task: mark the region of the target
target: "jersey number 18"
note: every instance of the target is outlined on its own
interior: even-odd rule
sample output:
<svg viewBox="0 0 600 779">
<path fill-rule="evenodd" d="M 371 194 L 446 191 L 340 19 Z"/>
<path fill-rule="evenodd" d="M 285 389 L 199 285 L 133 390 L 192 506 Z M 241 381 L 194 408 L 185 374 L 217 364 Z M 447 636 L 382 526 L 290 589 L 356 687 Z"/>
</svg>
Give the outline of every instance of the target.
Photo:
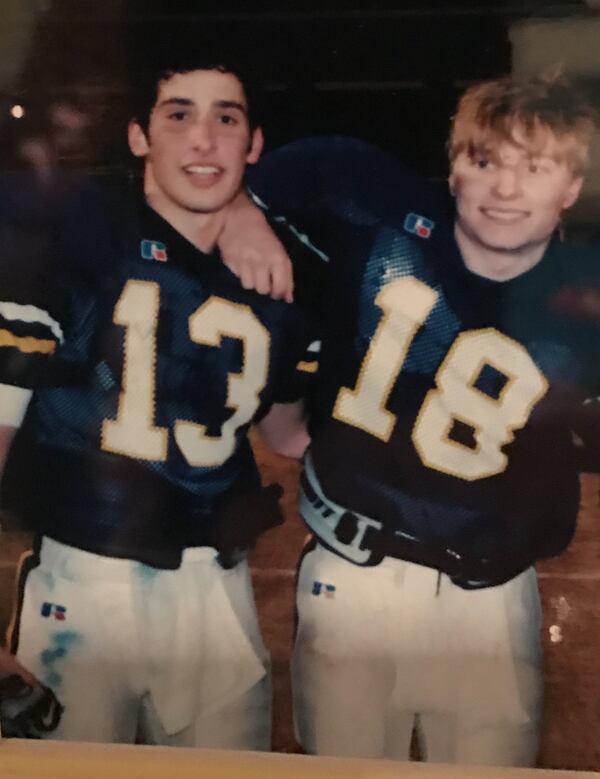
<svg viewBox="0 0 600 779">
<path fill-rule="evenodd" d="M 435 375 L 435 387 L 426 394 L 412 430 L 412 440 L 421 460 L 428 467 L 470 481 L 486 478 L 505 471 L 508 459 L 501 448 L 514 439 L 513 432 L 525 425 L 534 406 L 548 391 L 547 381 L 522 345 L 493 328 L 460 332 Z M 338 394 L 333 414 L 334 418 L 359 428 L 384 441 L 388 441 L 396 423 L 396 416 L 385 407 L 414 338 L 435 305 L 438 293 L 413 276 L 394 280 L 381 289 L 375 301 L 383 314 L 363 361 L 354 389 L 342 388 Z M 477 389 L 476 383 L 485 365 L 491 366 L 507 378 L 497 398 Z M 452 439 L 450 435 L 457 420 L 472 428 L 475 445 L 471 447 Z"/>
</svg>

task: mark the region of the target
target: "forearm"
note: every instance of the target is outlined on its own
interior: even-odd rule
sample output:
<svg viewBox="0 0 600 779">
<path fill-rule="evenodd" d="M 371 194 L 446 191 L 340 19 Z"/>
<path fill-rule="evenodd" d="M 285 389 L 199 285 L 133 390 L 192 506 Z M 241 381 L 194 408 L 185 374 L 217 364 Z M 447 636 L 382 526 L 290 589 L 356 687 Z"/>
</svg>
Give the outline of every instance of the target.
<svg viewBox="0 0 600 779">
<path fill-rule="evenodd" d="M 254 289 L 261 294 L 269 294 L 276 299 L 284 299 L 291 303 L 293 296 L 293 275 L 291 262 L 285 249 L 269 225 L 262 210 L 256 205 L 245 191 L 241 191 L 228 208 L 226 221 L 218 240 L 218 245 L 225 263 L 240 279 L 242 286 L 247 289 Z"/>
<path fill-rule="evenodd" d="M 4 425 L 0 425 L 0 480 L 4 467 L 4 463 L 5 463 L 16 432 L 16 428 Z"/>
<path fill-rule="evenodd" d="M 31 390 L 0 383 L 0 482 L 3 474 L 5 464 L 14 438 L 22 422 L 32 395 Z"/>
<path fill-rule="evenodd" d="M 275 404 L 267 415 L 257 426 L 265 443 L 277 453 L 297 459 L 301 458 L 310 443 L 310 436 L 308 432 L 306 415 L 303 401 L 298 401 L 293 403 Z"/>
<path fill-rule="evenodd" d="M 267 154 L 248 171 L 248 184 L 253 193 L 266 202 L 270 210 L 287 216 L 300 228 L 311 232 L 322 220 L 324 215 L 345 217 L 359 209 L 361 220 L 371 218 L 393 223 L 404 215 L 404 207 L 418 202 L 420 208 L 424 194 L 429 200 L 429 186 L 424 186 L 424 182 L 392 155 L 366 142 L 350 137 L 333 136 L 305 139 L 283 146 Z M 321 247 L 326 253 L 333 247 L 326 245 Z"/>
</svg>

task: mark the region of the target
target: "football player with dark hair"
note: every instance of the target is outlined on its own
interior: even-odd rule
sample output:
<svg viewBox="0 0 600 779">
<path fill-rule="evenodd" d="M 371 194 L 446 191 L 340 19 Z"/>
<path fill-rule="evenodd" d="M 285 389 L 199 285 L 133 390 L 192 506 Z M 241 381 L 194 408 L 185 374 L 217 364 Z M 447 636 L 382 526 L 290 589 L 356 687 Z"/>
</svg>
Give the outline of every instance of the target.
<svg viewBox="0 0 600 779">
<path fill-rule="evenodd" d="M 573 533 L 579 503 L 578 454 L 572 435 L 584 397 L 597 394 L 600 334 L 593 322 L 575 319 L 556 306 L 565 289 L 575 291 L 598 281 L 597 257 L 562 243 L 556 234 L 563 213 L 579 196 L 595 121 L 594 111 L 562 78 L 506 78 L 473 86 L 460 100 L 450 139 L 450 200 L 407 172 L 393 158 L 365 144 L 340 138 L 302 141 L 268 154 L 249 182 L 258 196 L 287 217 L 328 256 L 332 287 L 326 308 L 316 396 L 310 407 L 312 444 L 305 460 L 299 509 L 315 537 L 301 561 L 297 594 L 298 622 L 293 663 L 295 714 L 300 741 L 310 753 L 407 759 L 414 727 L 426 760 L 531 766 L 537 757 L 542 695 L 539 598 L 533 563 L 564 550 Z M 248 228 L 256 216 L 241 203 L 235 226 Z"/>
<path fill-rule="evenodd" d="M 84 186 L 54 216 L 45 235 L 29 236 L 16 221 L 2 225 L 3 257 L 0 269 L 0 432 L 4 455 L 24 417 L 25 469 L 5 485 L 5 503 L 39 535 L 35 553 L 20 566 L 18 601 L 9 637 L 11 651 L 44 687 L 53 690 L 64 709 L 60 723 L 49 735 L 59 739 L 261 749 L 270 749 L 270 674 L 257 620 L 245 552 L 261 532 L 278 521 L 278 487 L 262 490 L 246 434 L 252 421 L 269 426 L 269 409 L 296 399 L 303 392 L 305 351 L 314 338 L 312 319 L 294 306 L 245 290 L 221 261 L 216 244 L 231 204 L 241 188 L 246 166 L 259 159 L 263 132 L 253 119 L 242 74 L 231 66 L 197 61 L 162 69 L 153 83 L 147 114 L 137 107 L 128 129 L 130 149 L 144 164 L 143 191 L 120 193 Z M 293 256 L 304 260 L 309 251 L 283 226 L 274 226 Z"/>
</svg>

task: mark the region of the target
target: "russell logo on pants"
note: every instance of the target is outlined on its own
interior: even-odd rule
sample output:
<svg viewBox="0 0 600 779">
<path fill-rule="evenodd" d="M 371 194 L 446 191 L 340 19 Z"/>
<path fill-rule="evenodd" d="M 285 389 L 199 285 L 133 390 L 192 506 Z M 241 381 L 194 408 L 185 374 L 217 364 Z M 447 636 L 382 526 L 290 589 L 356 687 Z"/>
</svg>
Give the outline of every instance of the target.
<svg viewBox="0 0 600 779">
<path fill-rule="evenodd" d="M 313 596 L 318 596 L 324 594 L 325 597 L 330 599 L 335 597 L 336 587 L 335 585 L 321 582 L 317 580 L 313 581 L 312 592 Z"/>
</svg>

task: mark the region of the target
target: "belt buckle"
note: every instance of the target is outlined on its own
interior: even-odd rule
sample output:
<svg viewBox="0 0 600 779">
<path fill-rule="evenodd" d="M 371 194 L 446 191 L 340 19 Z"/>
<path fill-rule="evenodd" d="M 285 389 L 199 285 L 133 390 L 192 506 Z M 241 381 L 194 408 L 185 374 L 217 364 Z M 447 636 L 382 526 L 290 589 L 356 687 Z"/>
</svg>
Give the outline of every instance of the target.
<svg viewBox="0 0 600 779">
<path fill-rule="evenodd" d="M 366 534 L 371 530 L 381 531 L 383 524 L 376 520 L 347 511 L 332 511 L 312 490 L 308 484 L 308 489 L 302 488 L 300 496 L 300 512 L 305 521 L 323 544 L 351 562 L 360 565 L 374 565 L 381 561 L 382 557 L 371 549 L 362 547 Z M 354 522 L 354 527 L 348 532 L 350 522 Z M 350 538 L 347 542 L 344 537 Z"/>
<path fill-rule="evenodd" d="M 480 578 L 485 571 L 481 569 L 479 578 L 473 578 L 473 565 L 472 561 L 468 561 L 464 556 L 448 548 L 445 551 L 447 561 L 449 559 L 454 563 L 454 567 L 448 563 L 445 571 L 454 584 L 468 590 L 475 589 L 480 589 L 491 585 L 492 581 L 487 577 Z M 480 569 L 482 563 L 487 562 L 480 559 L 479 563 Z"/>
<path fill-rule="evenodd" d="M 336 525 L 333 530 L 336 539 L 342 547 L 344 555 L 353 562 L 363 565 L 376 565 L 383 559 L 384 555 L 365 545 L 366 533 L 381 532 L 382 523 L 364 516 L 358 515 L 349 511 L 347 511 L 339 517 Z"/>
</svg>

